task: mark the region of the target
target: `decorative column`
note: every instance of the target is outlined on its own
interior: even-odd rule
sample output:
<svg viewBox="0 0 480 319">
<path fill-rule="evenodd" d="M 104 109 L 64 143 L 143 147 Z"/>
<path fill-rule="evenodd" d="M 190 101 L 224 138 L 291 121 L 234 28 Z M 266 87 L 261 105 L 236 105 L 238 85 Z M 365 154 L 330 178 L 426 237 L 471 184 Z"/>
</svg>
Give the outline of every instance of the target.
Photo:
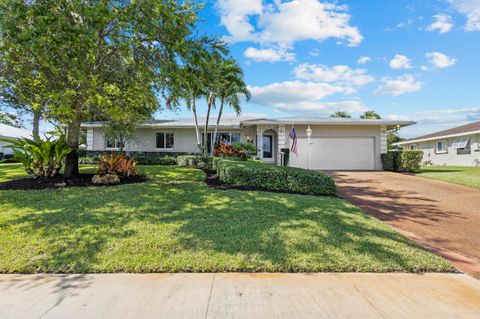
<svg viewBox="0 0 480 319">
<path fill-rule="evenodd" d="M 285 129 L 285 125 L 279 125 L 277 133 L 278 137 L 278 142 L 277 161 L 277 165 L 282 165 L 282 156 L 281 152 L 282 148 L 286 148 L 286 142 Z"/>
<path fill-rule="evenodd" d="M 256 133 L 257 143 L 257 155 L 259 159 L 263 160 L 263 129 L 261 125 L 257 125 Z"/>
</svg>

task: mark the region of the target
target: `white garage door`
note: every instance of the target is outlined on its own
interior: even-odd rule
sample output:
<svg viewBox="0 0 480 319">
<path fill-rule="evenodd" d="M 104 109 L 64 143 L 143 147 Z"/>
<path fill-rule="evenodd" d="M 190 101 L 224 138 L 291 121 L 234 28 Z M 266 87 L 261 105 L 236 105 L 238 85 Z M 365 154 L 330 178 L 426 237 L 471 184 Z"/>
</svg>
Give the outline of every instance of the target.
<svg viewBox="0 0 480 319">
<path fill-rule="evenodd" d="M 375 167 L 374 137 L 340 137 L 338 138 L 312 138 L 310 148 L 310 165 L 311 169 L 326 170 L 373 170 Z M 289 166 L 308 168 L 308 144 L 306 138 L 298 138 L 298 157 L 294 154 L 290 154 Z"/>
</svg>

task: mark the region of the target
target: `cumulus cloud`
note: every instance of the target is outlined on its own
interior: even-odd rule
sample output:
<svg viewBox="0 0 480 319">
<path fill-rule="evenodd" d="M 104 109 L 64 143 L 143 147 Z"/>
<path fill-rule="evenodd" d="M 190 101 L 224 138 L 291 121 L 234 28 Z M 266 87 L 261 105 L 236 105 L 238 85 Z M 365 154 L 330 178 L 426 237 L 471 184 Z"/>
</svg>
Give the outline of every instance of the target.
<svg viewBox="0 0 480 319">
<path fill-rule="evenodd" d="M 233 42 L 246 41 L 252 41 L 268 45 L 274 45 L 282 47 L 291 47 L 296 41 L 309 40 L 323 41 L 330 38 L 334 38 L 346 41 L 349 46 L 359 45 L 363 38 L 358 28 L 350 25 L 350 16 L 347 12 L 347 6 L 330 3 L 323 3 L 317 0 L 295 0 L 286 2 L 276 1 L 268 4 L 258 0 L 217 0 L 217 8 L 221 17 L 221 22 L 226 28 L 229 34 L 228 39 Z"/>
<path fill-rule="evenodd" d="M 255 61 L 260 62 L 265 61 L 269 62 L 290 61 L 295 61 L 295 54 L 287 51 L 286 49 L 276 49 L 272 48 L 264 49 L 257 49 L 253 47 L 248 47 L 244 53 L 245 57 L 252 59 Z"/>
<path fill-rule="evenodd" d="M 480 1 L 476 0 L 449 0 L 453 7 L 460 13 L 466 16 L 467 20 L 465 27 L 465 31 L 480 31 Z"/>
<path fill-rule="evenodd" d="M 433 17 L 435 21 L 427 28 L 427 31 L 437 31 L 441 34 L 443 34 L 449 32 L 453 27 L 452 19 L 449 15 L 441 14 L 437 14 L 439 15 L 434 15 Z"/>
<path fill-rule="evenodd" d="M 336 82 L 348 86 L 362 86 L 372 82 L 374 78 L 367 74 L 367 70 L 363 69 L 353 69 L 346 65 L 338 65 L 331 67 L 320 65 L 306 63 L 297 66 L 294 70 L 294 73 L 297 79 L 319 82 Z"/>
<path fill-rule="evenodd" d="M 370 57 L 366 56 L 360 56 L 358 60 L 357 59 L 357 64 L 362 65 L 367 64 L 365 63 L 371 62 L 372 59 Z"/>
<path fill-rule="evenodd" d="M 438 52 L 430 52 L 425 54 L 426 57 L 431 65 L 436 68 L 446 68 L 455 64 L 457 60 L 457 59 L 452 58 L 442 53 Z"/>
<path fill-rule="evenodd" d="M 324 83 L 296 81 L 286 81 L 282 82 L 273 83 L 263 86 L 251 86 L 249 89 L 252 95 L 251 102 L 256 104 L 273 107 L 279 110 L 290 111 L 298 111 L 319 112 L 335 110 L 343 110 L 351 112 L 360 112 L 366 110 L 360 101 L 353 100 L 334 102 L 327 102 L 321 101 L 325 98 L 337 94 L 349 94 L 351 90 L 347 87 L 328 83 Z"/>
<path fill-rule="evenodd" d="M 409 58 L 408 57 L 404 55 L 396 54 L 393 59 L 390 60 L 389 64 L 390 68 L 395 69 L 407 69 L 412 68 L 411 62 Z"/>
<path fill-rule="evenodd" d="M 416 92 L 422 90 L 423 82 L 417 81 L 413 75 L 404 75 L 395 78 L 387 77 L 382 78 L 382 82 L 381 83 L 374 92 L 375 95 L 387 95 L 398 96 L 407 93 Z"/>
</svg>

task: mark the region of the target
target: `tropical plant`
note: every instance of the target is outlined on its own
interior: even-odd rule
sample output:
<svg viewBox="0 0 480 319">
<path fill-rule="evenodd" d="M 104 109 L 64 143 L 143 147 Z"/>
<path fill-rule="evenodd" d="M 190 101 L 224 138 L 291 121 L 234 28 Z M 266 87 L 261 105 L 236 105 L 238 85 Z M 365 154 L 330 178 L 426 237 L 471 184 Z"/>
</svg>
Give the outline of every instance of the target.
<svg viewBox="0 0 480 319">
<path fill-rule="evenodd" d="M 219 157 L 234 157 L 242 159 L 247 159 L 248 155 L 246 150 L 243 148 L 239 147 L 235 147 L 229 144 L 223 143 L 221 143 L 214 146 L 214 156 Z"/>
<path fill-rule="evenodd" d="M 367 110 L 369 111 L 365 111 L 364 114 L 360 115 L 360 118 L 363 119 L 381 119 L 381 117 L 376 111 L 372 110 Z"/>
<path fill-rule="evenodd" d="M 216 95 L 220 100 L 220 105 L 213 137 L 214 142 L 217 138 L 218 130 L 223 112 L 224 105 L 226 104 L 234 110 L 238 117 L 241 113 L 241 108 L 240 95 L 244 95 L 247 101 L 250 99 L 251 95 L 243 78 L 243 70 L 234 59 L 226 59 L 220 64 L 219 68 L 221 72 Z"/>
<path fill-rule="evenodd" d="M 8 141 L 12 144 L 5 146 L 11 148 L 14 152 L 14 156 L 22 162 L 27 173 L 36 179 L 39 178 L 48 179 L 56 176 L 61 170 L 63 165 L 62 162 L 66 156 L 68 154 L 73 150 L 68 147 L 64 136 L 63 135 L 54 140 L 53 136 L 47 137 L 43 140 L 38 137 L 34 137 L 33 139 L 21 138 L 15 141 Z"/>
<path fill-rule="evenodd" d="M 351 118 L 351 115 L 344 111 L 337 111 L 329 116 L 332 118 Z"/>
<path fill-rule="evenodd" d="M 101 175 L 111 174 L 114 175 L 119 175 L 124 177 L 137 176 L 138 174 L 136 169 L 137 161 L 133 158 L 127 159 L 124 154 L 117 154 L 113 152 L 109 154 L 103 154 L 99 157 L 97 173 Z"/>
</svg>

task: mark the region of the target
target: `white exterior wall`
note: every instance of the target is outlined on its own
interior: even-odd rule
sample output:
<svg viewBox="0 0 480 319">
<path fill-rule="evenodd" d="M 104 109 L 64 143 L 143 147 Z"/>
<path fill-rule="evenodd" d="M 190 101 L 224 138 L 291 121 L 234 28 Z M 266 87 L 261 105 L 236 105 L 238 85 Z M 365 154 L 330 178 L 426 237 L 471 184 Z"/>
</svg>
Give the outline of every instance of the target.
<svg viewBox="0 0 480 319">
<path fill-rule="evenodd" d="M 125 146 L 125 151 L 151 152 L 196 153 L 200 152 L 197 146 L 197 142 L 195 130 L 194 128 L 139 128 L 132 137 L 127 142 Z M 170 149 L 156 149 L 156 132 L 161 132 L 174 133 L 174 148 Z M 93 144 L 92 148 L 87 150 L 100 151 L 106 151 L 105 136 L 102 128 L 93 128 Z M 220 129 L 219 132 L 241 132 L 241 129 Z M 244 140 L 243 134 L 241 134 L 241 139 Z M 213 133 L 213 129 L 208 131 Z M 199 133 L 201 134 L 203 130 Z"/>
<path fill-rule="evenodd" d="M 422 162 L 429 161 L 436 165 L 459 166 L 473 166 L 476 160 L 480 161 L 480 134 L 476 134 L 472 135 L 466 135 L 462 137 L 470 137 L 470 144 L 471 154 L 461 154 L 457 155 L 457 150 L 451 147 L 454 141 L 460 137 L 456 137 L 445 139 L 440 139 L 416 143 L 403 144 L 404 149 L 409 149 L 410 145 L 415 144 L 418 150 L 422 150 L 424 153 Z M 436 153 L 435 148 L 436 141 L 447 141 L 448 143 L 447 153 Z"/>
<path fill-rule="evenodd" d="M 13 154 L 13 152 L 10 148 L 6 148 L 5 146 L 10 144 L 10 143 L 2 141 L 0 141 L 0 153 L 4 153 L 5 155 L 8 154 Z"/>
<path fill-rule="evenodd" d="M 382 170 L 381 157 L 382 150 L 381 139 L 381 127 L 378 125 L 310 125 L 312 132 L 312 138 L 319 137 L 370 137 L 374 138 L 375 157 L 374 170 Z M 306 138 L 306 131 L 309 125 L 294 125 L 298 137 Z M 286 143 L 288 148 L 291 140 L 288 136 L 292 127 L 291 125 L 285 125 Z M 300 148 L 298 151 L 301 152 Z"/>
</svg>

